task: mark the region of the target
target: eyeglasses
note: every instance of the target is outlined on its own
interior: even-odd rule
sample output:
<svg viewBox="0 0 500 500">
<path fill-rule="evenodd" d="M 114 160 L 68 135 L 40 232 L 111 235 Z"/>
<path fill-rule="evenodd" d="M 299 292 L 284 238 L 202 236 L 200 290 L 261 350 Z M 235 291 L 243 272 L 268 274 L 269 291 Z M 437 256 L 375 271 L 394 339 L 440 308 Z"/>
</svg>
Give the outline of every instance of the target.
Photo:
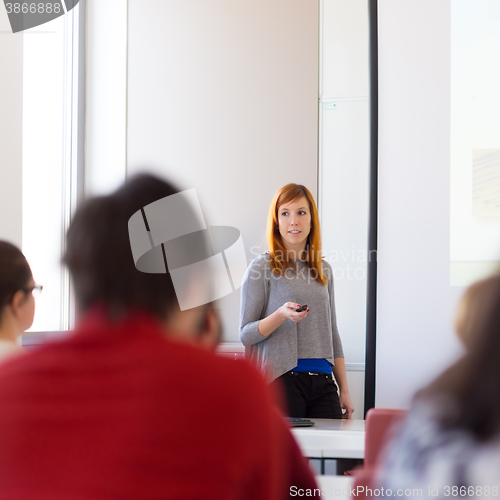
<svg viewBox="0 0 500 500">
<path fill-rule="evenodd" d="M 25 293 L 32 293 L 34 298 L 35 298 L 39 297 L 43 289 L 43 286 L 35 283 L 32 287 L 30 287 L 22 289 Z"/>
</svg>

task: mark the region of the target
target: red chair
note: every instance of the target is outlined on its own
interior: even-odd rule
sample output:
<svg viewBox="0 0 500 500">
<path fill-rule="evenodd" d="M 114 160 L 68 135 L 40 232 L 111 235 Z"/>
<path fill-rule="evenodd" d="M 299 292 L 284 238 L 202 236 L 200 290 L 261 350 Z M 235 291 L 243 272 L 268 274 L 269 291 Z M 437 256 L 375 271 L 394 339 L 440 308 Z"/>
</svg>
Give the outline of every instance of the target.
<svg viewBox="0 0 500 500">
<path fill-rule="evenodd" d="M 394 436 L 406 417 L 407 410 L 383 409 L 373 408 L 368 411 L 366 415 L 365 426 L 365 449 L 364 464 L 362 468 L 353 471 L 354 481 L 353 488 L 356 493 L 355 499 L 366 498 L 372 498 L 371 494 L 366 494 L 368 489 L 373 489 L 373 480 L 376 465 L 383 455 L 383 452 Z"/>
<path fill-rule="evenodd" d="M 364 467 L 374 467 L 383 450 L 392 439 L 406 417 L 407 410 L 386 409 L 372 408 L 367 412 L 365 422 L 365 446 Z"/>
</svg>

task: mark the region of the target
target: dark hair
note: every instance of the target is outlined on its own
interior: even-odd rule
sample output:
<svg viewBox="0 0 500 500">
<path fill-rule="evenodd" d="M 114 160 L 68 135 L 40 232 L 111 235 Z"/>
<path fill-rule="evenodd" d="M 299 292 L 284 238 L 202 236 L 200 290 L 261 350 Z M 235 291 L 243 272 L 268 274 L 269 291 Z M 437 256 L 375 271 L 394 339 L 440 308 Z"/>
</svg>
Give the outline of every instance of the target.
<svg viewBox="0 0 500 500">
<path fill-rule="evenodd" d="M 477 326 L 479 321 L 487 314 L 490 306 L 489 302 L 490 298 L 500 284 L 500 275 L 495 275 L 479 280 L 468 287 L 462 296 L 455 319 L 455 328 L 458 336 L 467 349 L 474 345 L 477 340 Z"/>
<path fill-rule="evenodd" d="M 78 209 L 67 233 L 67 249 L 63 260 L 67 265 L 72 276 L 76 295 L 80 308 L 84 311 L 97 303 L 104 304 L 111 318 L 121 315 L 130 310 L 140 310 L 147 311 L 164 320 L 172 310 L 180 310 L 170 274 L 166 273 L 152 274 L 138 271 L 135 266 L 129 239 L 128 222 L 132 215 L 151 203 L 179 192 L 173 185 L 151 175 L 142 174 L 128 180 L 124 186 L 108 196 L 94 198 L 87 201 Z"/>
<path fill-rule="evenodd" d="M 0 241 L 0 312 L 8 304 L 16 292 L 28 286 L 29 282 L 32 278 L 32 273 L 29 265 L 24 255 L 17 247 L 10 243 L 5 241 Z"/>
<path fill-rule="evenodd" d="M 484 297 L 481 306 L 481 315 L 476 317 L 476 322 L 474 332 L 474 339 L 471 343 L 469 352 L 420 393 L 419 397 L 443 398 L 451 404 L 442 410 L 441 423 L 445 428 L 462 428 L 468 430 L 480 440 L 487 440 L 500 433 L 500 275 L 495 275 L 489 284 L 490 295 Z"/>
</svg>

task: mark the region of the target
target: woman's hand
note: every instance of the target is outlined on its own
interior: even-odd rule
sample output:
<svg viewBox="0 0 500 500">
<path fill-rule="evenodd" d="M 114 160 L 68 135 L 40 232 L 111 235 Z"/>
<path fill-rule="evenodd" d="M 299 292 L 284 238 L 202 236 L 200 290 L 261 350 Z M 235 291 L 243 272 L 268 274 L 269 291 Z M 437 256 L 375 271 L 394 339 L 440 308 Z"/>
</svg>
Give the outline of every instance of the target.
<svg viewBox="0 0 500 500">
<path fill-rule="evenodd" d="M 354 410 L 350 396 L 349 392 L 341 391 L 340 394 L 339 399 L 340 405 L 342 410 L 346 410 L 346 411 L 343 415 L 342 419 L 351 419 L 351 416 L 354 411 Z"/>
<path fill-rule="evenodd" d="M 295 309 L 302 307 L 294 302 L 287 302 L 273 313 L 267 317 L 259 321 L 258 326 L 259 333 L 266 338 L 270 335 L 285 321 L 289 319 L 296 323 L 304 319 L 307 315 L 308 309 L 299 313 Z"/>
<path fill-rule="evenodd" d="M 301 312 L 297 312 L 296 309 L 300 308 L 302 305 L 292 302 L 286 302 L 280 309 L 282 314 L 285 318 L 290 319 L 295 323 L 297 323 L 302 320 L 306 317 L 309 310 L 309 308 Z"/>
<path fill-rule="evenodd" d="M 346 370 L 345 365 L 345 361 L 343 357 L 335 357 L 334 360 L 334 364 L 332 368 L 335 379 L 339 388 L 339 399 L 340 405 L 342 410 L 346 410 L 343 414 L 343 419 L 351 419 L 351 416 L 354 411 L 349 392 L 347 382 Z"/>
</svg>

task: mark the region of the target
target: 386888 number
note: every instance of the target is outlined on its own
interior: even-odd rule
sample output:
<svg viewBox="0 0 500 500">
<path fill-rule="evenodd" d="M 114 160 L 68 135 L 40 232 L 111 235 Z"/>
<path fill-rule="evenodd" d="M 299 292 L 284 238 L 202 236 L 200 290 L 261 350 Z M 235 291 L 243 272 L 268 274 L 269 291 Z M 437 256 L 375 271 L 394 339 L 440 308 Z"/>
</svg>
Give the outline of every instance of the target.
<svg viewBox="0 0 500 500">
<path fill-rule="evenodd" d="M 455 486 L 451 487 L 446 485 L 444 488 L 444 496 L 459 497 L 457 496 L 464 497 L 466 496 L 471 497 L 497 497 L 499 493 L 499 490 L 497 486 L 490 487 L 488 486 L 483 487 L 479 486 L 468 486 L 470 487 L 462 486 L 461 487 Z"/>
<path fill-rule="evenodd" d="M 62 8 L 60 3 L 33 3 L 7 3 L 5 4 L 8 15 L 12 13 L 19 14 L 44 14 L 42 13 L 51 14 L 53 13 L 58 14 L 62 12 Z"/>
</svg>

